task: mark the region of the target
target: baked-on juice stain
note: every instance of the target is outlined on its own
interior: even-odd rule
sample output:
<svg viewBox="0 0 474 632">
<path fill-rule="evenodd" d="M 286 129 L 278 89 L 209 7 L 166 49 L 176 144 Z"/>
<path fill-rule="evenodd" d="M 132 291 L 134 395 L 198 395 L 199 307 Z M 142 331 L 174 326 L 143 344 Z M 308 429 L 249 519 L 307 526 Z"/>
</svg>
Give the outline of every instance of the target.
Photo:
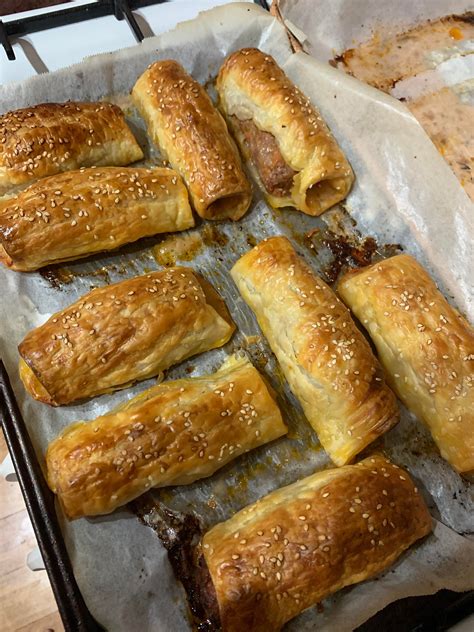
<svg viewBox="0 0 474 632">
<path fill-rule="evenodd" d="M 183 585 L 187 598 L 190 611 L 190 622 L 194 630 L 201 632 L 217 632 L 221 629 L 216 594 L 200 545 L 202 533 L 202 526 L 197 516 L 193 514 L 183 513 L 171 510 L 162 503 L 155 501 L 150 494 L 146 494 L 127 505 L 143 524 L 153 529 L 168 552 L 168 557 L 176 577 Z"/>
</svg>

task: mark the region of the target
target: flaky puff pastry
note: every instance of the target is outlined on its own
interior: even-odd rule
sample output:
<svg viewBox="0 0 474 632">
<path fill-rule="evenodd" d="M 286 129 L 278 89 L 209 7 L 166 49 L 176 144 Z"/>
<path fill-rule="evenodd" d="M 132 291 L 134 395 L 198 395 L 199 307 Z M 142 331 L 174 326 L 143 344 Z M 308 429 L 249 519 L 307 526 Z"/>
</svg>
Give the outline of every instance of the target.
<svg viewBox="0 0 474 632">
<path fill-rule="evenodd" d="M 203 552 L 216 592 L 223 632 L 277 632 L 288 621 L 304 610 L 344 587 L 368 579 L 388 567 L 414 542 L 432 531 L 432 522 L 425 504 L 407 473 L 378 455 L 351 466 L 320 472 L 274 492 L 239 512 L 227 521 L 213 527 L 202 540 Z"/>
<path fill-rule="evenodd" d="M 338 286 L 339 294 L 360 320 L 372 338 L 391 385 L 404 404 L 427 425 L 443 457 L 460 473 L 474 473 L 474 331 L 467 321 L 447 302 L 423 267 L 409 255 L 398 255 L 366 268 L 350 272 L 342 278 Z"/>
<path fill-rule="evenodd" d="M 20 360 L 20 376 L 26 388 L 34 398 L 55 406 L 122 388 L 136 381 L 149 378 L 188 357 L 222 345 L 230 338 L 235 328 L 223 301 L 211 285 L 188 268 L 178 267 L 137 277 L 93 290 L 65 309 L 55 314 L 43 325 L 30 332 L 19 346 Z"/>
<path fill-rule="evenodd" d="M 160 233 L 184 230 L 195 225 L 186 189 L 179 175 L 171 169 L 157 168 L 152 169 L 115 167 L 85 168 L 42 179 L 0 205 L 0 261 L 15 270 L 31 271 L 51 263 L 72 260 L 94 253 L 115 248 L 143 237 Z"/>
<path fill-rule="evenodd" d="M 233 53 L 225 61 L 218 74 L 216 86 L 219 94 L 220 106 L 241 149 L 253 168 L 253 174 L 262 186 L 269 202 L 274 207 L 293 206 L 307 214 L 315 216 L 341 201 L 349 194 L 354 178 L 352 170 L 342 151 L 315 107 L 288 78 L 272 57 L 255 48 L 246 48 Z M 264 164 L 276 150 L 272 147 L 266 147 L 260 152 L 258 146 L 259 142 L 266 144 L 265 134 L 261 134 L 249 142 L 250 137 L 241 122 L 251 122 L 260 132 L 272 135 L 286 165 L 295 172 L 291 188 L 284 194 L 275 195 L 264 186 L 256 163 Z M 276 161 L 274 169 L 281 169 L 285 166 Z"/>
<path fill-rule="evenodd" d="M 291 389 L 300 402 L 306 416 L 332 460 L 339 466 L 347 463 L 376 438 L 391 428 L 398 420 L 398 409 L 395 396 L 386 384 L 381 368 L 368 343 L 351 318 L 349 311 L 330 289 L 297 254 L 286 237 L 273 237 L 262 242 L 241 258 L 230 272 L 244 299 L 254 312 L 261 328 L 278 360 Z"/>
<path fill-rule="evenodd" d="M 259 372 L 244 358 L 232 357 L 213 375 L 166 382 L 147 390 L 128 402 L 125 406 L 88 423 L 80 422 L 68 427 L 48 448 L 46 456 L 48 484 L 59 497 L 62 507 L 69 518 L 108 513 L 137 497 L 151 487 L 189 484 L 197 480 L 211 475 L 239 455 L 279 437 L 288 432 L 279 410 Z"/>
<path fill-rule="evenodd" d="M 31 182 L 39 178 L 85 166 L 126 165 L 143 158 L 143 153 L 126 123 L 122 110 L 113 104 L 102 102 L 69 102 L 65 103 L 46 103 L 6 113 L 0 117 L 0 195 L 15 186 Z"/>
<path fill-rule="evenodd" d="M 252 197 L 251 188 L 242 169 L 240 158 L 222 117 L 214 107 L 205 89 L 187 73 L 175 60 L 164 60 L 152 64 L 139 78 L 132 91 L 134 101 L 147 123 L 149 135 L 173 168 L 181 174 L 188 188 L 194 208 L 201 217 L 213 220 L 229 218 L 236 221 L 245 214 L 249 207 Z"/>
</svg>

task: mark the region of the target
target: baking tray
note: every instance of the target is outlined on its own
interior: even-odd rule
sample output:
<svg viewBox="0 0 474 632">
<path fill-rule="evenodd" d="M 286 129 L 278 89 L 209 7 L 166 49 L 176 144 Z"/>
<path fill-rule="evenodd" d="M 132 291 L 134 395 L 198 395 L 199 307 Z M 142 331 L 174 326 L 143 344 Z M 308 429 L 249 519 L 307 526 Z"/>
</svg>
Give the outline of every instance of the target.
<svg viewBox="0 0 474 632">
<path fill-rule="evenodd" d="M 91 632 L 102 630 L 89 612 L 80 592 L 73 574 L 72 567 L 65 545 L 55 510 L 54 496 L 47 485 L 13 392 L 8 374 L 2 361 L 0 359 L 0 408 L 2 427 L 6 441 L 15 469 L 28 512 L 37 540 L 64 626 L 66 631 Z"/>
<path fill-rule="evenodd" d="M 54 496 L 47 485 L 14 395 L 6 369 L 0 359 L 0 408 L 2 427 L 26 505 L 66 632 L 98 632 L 104 629 L 93 619 L 86 605 L 74 577 L 70 560 L 66 549 L 55 509 Z M 474 591 L 462 593 L 443 590 L 433 595 L 403 599 L 391 604 L 357 628 L 357 632 L 441 632 L 448 629 L 474 611 Z"/>
<path fill-rule="evenodd" d="M 4 365 L 0 361 L 0 408 L 2 425 L 22 491 L 64 625 L 67 631 L 99 630 L 103 629 L 92 617 L 77 585 L 61 531 L 55 508 L 54 497 L 48 488 L 17 403 Z M 387 631 L 444 631 L 474 610 L 474 591 L 460 594 L 444 590 L 434 595 L 404 599 L 391 604 L 358 628 L 358 632 Z"/>
</svg>

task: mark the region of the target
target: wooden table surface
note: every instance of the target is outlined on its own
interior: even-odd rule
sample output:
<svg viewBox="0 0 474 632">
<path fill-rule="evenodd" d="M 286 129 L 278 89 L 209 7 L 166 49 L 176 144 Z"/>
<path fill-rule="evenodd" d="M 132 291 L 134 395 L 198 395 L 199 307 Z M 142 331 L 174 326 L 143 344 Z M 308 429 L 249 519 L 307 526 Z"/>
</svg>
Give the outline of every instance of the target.
<svg viewBox="0 0 474 632">
<path fill-rule="evenodd" d="M 53 6 L 62 3 L 68 2 L 70 0 L 0 0 L 0 15 L 7 15 L 15 13 Z"/>
<path fill-rule="evenodd" d="M 4 477 L 0 477 L 0 632 L 63 632 L 63 628 L 46 571 L 31 571 L 27 565 L 27 556 L 36 546 L 36 540 L 18 483 L 6 481 Z M 0 463 L 6 457 L 7 450 L 2 431 L 0 429 Z"/>
</svg>

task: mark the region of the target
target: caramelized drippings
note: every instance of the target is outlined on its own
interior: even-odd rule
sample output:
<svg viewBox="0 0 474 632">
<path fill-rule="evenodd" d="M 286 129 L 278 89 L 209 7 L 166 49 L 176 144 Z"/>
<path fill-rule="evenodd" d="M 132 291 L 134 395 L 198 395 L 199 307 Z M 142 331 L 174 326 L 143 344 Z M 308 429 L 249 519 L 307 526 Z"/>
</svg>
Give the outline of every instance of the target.
<svg viewBox="0 0 474 632">
<path fill-rule="evenodd" d="M 198 518 L 194 515 L 181 513 L 171 510 L 163 504 L 154 501 L 151 495 L 144 495 L 129 505 L 132 510 L 142 523 L 153 529 L 168 552 L 168 556 L 175 575 L 182 583 L 186 593 L 193 620 L 193 628 L 199 632 L 216 632 L 221 629 L 216 594 L 211 577 L 201 550 L 200 542 L 202 533 L 202 528 Z"/>
</svg>

